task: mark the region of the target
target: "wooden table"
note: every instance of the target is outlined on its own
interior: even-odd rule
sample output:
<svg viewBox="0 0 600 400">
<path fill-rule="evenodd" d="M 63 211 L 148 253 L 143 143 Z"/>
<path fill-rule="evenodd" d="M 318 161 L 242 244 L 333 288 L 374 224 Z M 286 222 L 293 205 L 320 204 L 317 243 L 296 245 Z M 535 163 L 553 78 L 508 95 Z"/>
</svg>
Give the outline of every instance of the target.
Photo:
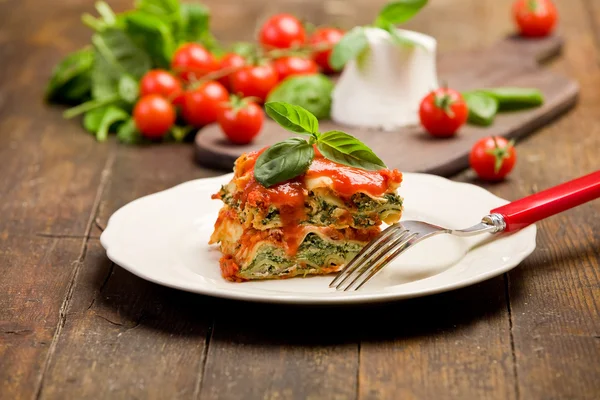
<svg viewBox="0 0 600 400">
<path fill-rule="evenodd" d="M 42 102 L 42 92 L 52 67 L 68 52 L 88 42 L 90 33 L 80 22 L 80 14 L 93 11 L 92 0 L 2 0 L 0 8 L 0 399 L 164 398 L 169 399 L 600 399 L 600 201 L 592 202 L 539 223 L 538 249 L 522 264 L 508 274 L 462 290 L 393 304 L 355 308 L 293 307 L 257 305 L 215 299 L 168 289 L 135 277 L 108 260 L 97 238 L 111 213 L 129 201 L 191 179 L 220 174 L 194 165 L 191 145 L 173 145 L 148 148 L 127 147 L 113 141 L 98 143 L 75 121 L 62 120 L 61 109 L 48 107 Z M 600 2 L 593 0 L 559 0 L 560 30 L 567 40 L 564 55 L 549 67 L 578 79 L 582 89 L 579 103 L 573 111 L 518 145 L 518 163 L 507 182 L 483 186 L 498 195 L 511 200 L 600 168 Z M 276 11 L 299 10 L 315 24 L 336 23 L 346 26 L 369 22 L 385 0 L 314 0 L 310 1 L 210 0 L 214 31 L 221 40 L 251 39 L 256 22 Z M 436 0 L 407 26 L 438 37 L 440 51 L 479 48 L 512 31 L 509 0 Z M 132 0 L 108 1 L 118 11 L 131 7 Z M 454 180 L 474 181 L 468 170 Z"/>
</svg>

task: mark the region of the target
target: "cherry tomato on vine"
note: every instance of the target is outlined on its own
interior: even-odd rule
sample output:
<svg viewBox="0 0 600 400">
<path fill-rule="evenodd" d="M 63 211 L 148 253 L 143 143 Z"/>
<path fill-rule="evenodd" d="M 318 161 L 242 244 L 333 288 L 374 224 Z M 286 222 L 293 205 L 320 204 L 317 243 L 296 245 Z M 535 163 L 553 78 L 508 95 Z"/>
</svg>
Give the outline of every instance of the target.
<svg viewBox="0 0 600 400">
<path fill-rule="evenodd" d="M 303 25 L 299 19 L 292 15 L 287 13 L 282 13 L 271 16 L 261 27 L 259 33 L 259 41 L 262 46 L 266 48 L 288 48 L 304 44 L 306 40 L 306 33 Z"/>
<path fill-rule="evenodd" d="M 231 96 L 231 100 L 221 108 L 218 118 L 218 122 L 223 132 L 232 143 L 239 144 L 249 144 L 258 134 L 262 127 L 264 119 L 264 112 L 261 107 L 254 102 L 235 96 Z"/>
<path fill-rule="evenodd" d="M 313 33 L 309 39 L 310 44 L 316 47 L 322 46 L 326 48 L 325 50 L 315 51 L 313 54 L 313 59 L 325 73 L 331 73 L 335 70 L 329 65 L 329 58 L 331 54 L 333 46 L 343 37 L 345 33 L 343 30 L 334 28 L 319 28 Z"/>
<path fill-rule="evenodd" d="M 180 46 L 176 51 L 171 62 L 171 69 L 177 73 L 180 78 L 187 82 L 200 79 L 203 76 L 219 69 L 219 63 L 215 57 L 201 45 L 194 43 L 188 43 Z"/>
<path fill-rule="evenodd" d="M 438 137 L 450 137 L 456 134 L 459 128 L 467 121 L 468 115 L 468 107 L 460 92 L 447 88 L 438 88 L 430 93 L 422 99 L 419 109 L 419 115 L 421 123 L 430 135 Z"/>
<path fill-rule="evenodd" d="M 167 71 L 160 69 L 154 69 L 147 72 L 142 78 L 140 82 L 140 96 L 145 96 L 151 94 L 158 94 L 170 100 L 176 99 L 182 92 L 182 87 L 180 81 Z"/>
<path fill-rule="evenodd" d="M 545 36 L 551 33 L 555 26 L 558 18 L 558 12 L 551 0 L 518 0 L 513 3 L 512 11 L 514 19 L 521 35 L 528 37 L 540 37 Z"/>
<path fill-rule="evenodd" d="M 226 71 L 230 70 L 233 72 L 238 69 L 244 66 L 245 62 L 244 58 L 240 55 L 235 53 L 228 53 L 223 56 L 220 61 L 220 71 Z M 230 90 L 230 79 L 231 73 L 227 73 L 227 74 L 217 80 L 226 88 Z"/>
<path fill-rule="evenodd" d="M 277 73 L 275 69 L 271 63 L 262 63 L 264 64 L 247 66 L 233 73 L 230 78 L 232 93 L 245 97 L 255 97 L 262 101 L 264 101 L 271 90 L 276 86 L 279 81 Z"/>
<path fill-rule="evenodd" d="M 173 125 L 176 119 L 176 113 L 172 104 L 165 98 L 157 94 L 150 94 L 140 98 L 134 107 L 133 112 L 133 116 L 136 127 L 144 137 L 155 139 L 163 137 Z"/>
<path fill-rule="evenodd" d="M 287 56 L 274 60 L 274 66 L 276 70 L 280 81 L 290 76 L 295 75 L 315 74 L 319 72 L 318 66 L 312 59 L 296 56 Z"/>
<path fill-rule="evenodd" d="M 516 152 L 512 141 L 508 141 L 502 137 L 492 136 L 479 139 L 473 146 L 470 152 L 469 161 L 471 167 L 481 179 L 489 181 L 498 181 L 504 179 L 512 170 L 516 162 Z"/>
<path fill-rule="evenodd" d="M 218 116 L 220 109 L 229 97 L 227 90 L 219 82 L 213 81 L 209 81 L 201 84 L 200 86 L 185 93 L 182 108 L 182 114 L 185 121 L 189 124 L 196 127 L 200 127 L 217 121 Z"/>
</svg>

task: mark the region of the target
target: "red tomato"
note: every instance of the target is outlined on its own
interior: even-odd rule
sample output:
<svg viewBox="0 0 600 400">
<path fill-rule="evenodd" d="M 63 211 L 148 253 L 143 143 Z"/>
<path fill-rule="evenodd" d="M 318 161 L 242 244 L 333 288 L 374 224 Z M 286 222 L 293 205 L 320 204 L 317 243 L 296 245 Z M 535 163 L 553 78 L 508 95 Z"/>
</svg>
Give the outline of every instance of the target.
<svg viewBox="0 0 600 400">
<path fill-rule="evenodd" d="M 317 64 L 312 59 L 295 56 L 289 56 L 280 58 L 274 61 L 274 66 L 277 72 L 280 81 L 292 75 L 314 74 L 319 72 Z"/>
<path fill-rule="evenodd" d="M 176 119 L 176 113 L 171 103 L 163 97 L 157 94 L 150 94 L 141 98 L 136 104 L 133 110 L 133 117 L 136 126 L 143 136 L 154 139 L 163 137 L 173 125 Z"/>
<path fill-rule="evenodd" d="M 220 71 L 231 70 L 236 70 L 244 66 L 245 62 L 244 58 L 238 54 L 234 53 L 228 53 L 221 58 L 220 63 Z M 220 78 L 219 77 L 219 82 L 226 88 L 230 89 L 230 79 L 231 73 L 227 74 Z"/>
<path fill-rule="evenodd" d="M 264 113 L 261 107 L 253 102 L 242 100 L 228 103 L 226 106 L 222 107 L 218 118 L 218 122 L 223 132 L 232 143 L 239 144 L 249 144 L 258 134 L 262 127 L 264 119 Z"/>
<path fill-rule="evenodd" d="M 522 36 L 531 37 L 541 37 L 550 34 L 554 28 L 556 24 L 558 16 L 557 10 L 551 0 L 518 0 L 513 3 L 513 7 L 512 11 L 515 22 Z"/>
<path fill-rule="evenodd" d="M 147 72 L 142 78 L 140 82 L 140 96 L 145 96 L 151 94 L 158 94 L 170 100 L 174 100 L 181 94 L 182 90 L 181 84 L 178 79 L 168 72 L 161 69 L 155 69 Z"/>
<path fill-rule="evenodd" d="M 213 55 L 200 45 L 195 43 L 187 43 L 179 47 L 173 56 L 171 63 L 171 69 L 177 73 L 181 78 L 187 82 L 200 79 L 205 74 L 216 71 L 219 67 L 219 63 Z"/>
<path fill-rule="evenodd" d="M 217 121 L 219 110 L 228 99 L 229 96 L 227 90 L 219 83 L 215 81 L 209 81 L 202 84 L 198 87 L 185 93 L 182 108 L 182 115 L 186 122 L 196 127 L 200 127 Z"/>
<path fill-rule="evenodd" d="M 510 173 L 514 166 L 516 161 L 516 152 L 512 141 L 508 142 L 504 137 L 486 137 L 481 139 L 474 144 L 470 152 L 469 161 L 471 167 L 481 179 L 491 181 L 497 181 L 501 180 Z"/>
<path fill-rule="evenodd" d="M 263 24 L 259 32 L 259 40 L 262 46 L 266 48 L 288 48 L 299 45 L 304 44 L 306 39 L 306 35 L 305 30 L 302 24 L 297 18 L 290 14 L 284 13 L 280 13 L 272 16 Z"/>
<path fill-rule="evenodd" d="M 278 76 L 276 71 L 272 64 L 262 64 L 260 65 L 248 66 L 244 67 L 231 75 L 230 80 L 232 92 L 243 97 L 255 97 L 263 101 L 265 100 L 270 90 L 278 84 Z"/>
<path fill-rule="evenodd" d="M 313 59 L 325 73 L 331 73 L 335 71 L 329 64 L 329 58 L 331 54 L 333 46 L 344 36 L 345 32 L 342 30 L 334 28 L 318 28 L 312 35 L 309 40 L 309 43 L 314 46 L 321 46 L 330 47 L 327 50 L 317 51 L 313 54 Z"/>
<path fill-rule="evenodd" d="M 420 104 L 419 113 L 420 121 L 423 126 L 432 136 L 441 137 L 449 137 L 455 135 L 459 128 L 467 121 L 468 115 L 468 107 L 461 94 L 453 89 L 444 88 L 440 88 L 431 92 L 423 98 Z"/>
</svg>

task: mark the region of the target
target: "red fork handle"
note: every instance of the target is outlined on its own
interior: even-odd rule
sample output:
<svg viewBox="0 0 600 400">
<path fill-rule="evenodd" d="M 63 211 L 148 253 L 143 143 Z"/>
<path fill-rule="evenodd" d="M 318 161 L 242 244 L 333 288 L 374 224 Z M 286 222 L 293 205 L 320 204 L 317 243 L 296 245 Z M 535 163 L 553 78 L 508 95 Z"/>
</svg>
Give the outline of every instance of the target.
<svg viewBox="0 0 600 400">
<path fill-rule="evenodd" d="M 504 231 L 509 232 L 521 229 L 541 220 L 590 201 L 600 197 L 600 170 L 581 177 L 564 183 L 491 210 L 491 214 L 499 214 L 503 216 L 506 226 Z"/>
</svg>

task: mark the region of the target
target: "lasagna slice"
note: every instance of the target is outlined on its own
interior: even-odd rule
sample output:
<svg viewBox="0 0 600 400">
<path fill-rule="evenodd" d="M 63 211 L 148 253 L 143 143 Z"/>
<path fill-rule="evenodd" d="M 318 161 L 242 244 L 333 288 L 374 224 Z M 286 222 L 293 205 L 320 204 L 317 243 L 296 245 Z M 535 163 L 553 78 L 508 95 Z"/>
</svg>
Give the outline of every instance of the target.
<svg viewBox="0 0 600 400">
<path fill-rule="evenodd" d="M 348 262 L 378 233 L 383 222 L 390 224 L 398 221 L 402 214 L 402 198 L 395 192 L 403 180 L 400 171 L 384 169 L 376 171 L 368 171 L 335 163 L 317 154 L 305 174 L 267 188 L 254 180 L 253 166 L 261 151 L 246 153 L 236 160 L 233 179 L 212 196 L 224 203 L 220 211 L 209 244 L 219 244 L 223 256 L 220 261 L 222 277 L 234 281 L 285 278 L 297 276 L 320 275 L 338 271 Z"/>
</svg>

